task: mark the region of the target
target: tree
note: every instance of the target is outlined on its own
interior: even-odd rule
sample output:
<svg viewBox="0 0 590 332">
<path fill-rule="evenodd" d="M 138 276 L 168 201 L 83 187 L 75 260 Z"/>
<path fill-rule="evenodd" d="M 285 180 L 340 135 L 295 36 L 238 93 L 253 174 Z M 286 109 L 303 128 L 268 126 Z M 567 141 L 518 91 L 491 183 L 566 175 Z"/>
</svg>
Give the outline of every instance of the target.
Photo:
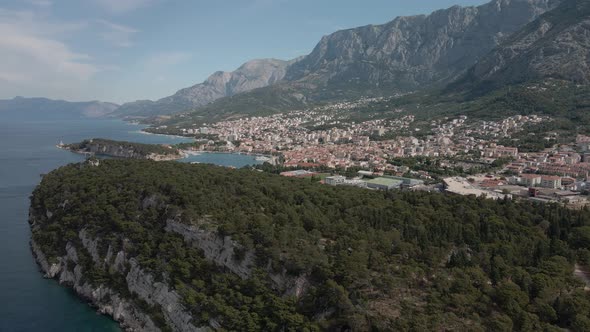
<svg viewBox="0 0 590 332">
<path fill-rule="evenodd" d="M 582 226 L 584 227 L 579 227 L 573 230 L 572 233 L 572 242 L 575 247 L 575 248 L 584 249 L 590 248 L 590 226 Z"/>
</svg>

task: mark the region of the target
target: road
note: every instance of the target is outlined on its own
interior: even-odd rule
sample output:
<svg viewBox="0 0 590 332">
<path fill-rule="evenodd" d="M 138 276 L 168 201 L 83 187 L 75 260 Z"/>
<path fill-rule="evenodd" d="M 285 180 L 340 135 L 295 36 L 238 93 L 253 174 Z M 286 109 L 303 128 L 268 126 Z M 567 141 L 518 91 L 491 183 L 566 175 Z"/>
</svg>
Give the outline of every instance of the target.
<svg viewBox="0 0 590 332">
<path fill-rule="evenodd" d="M 590 291 L 590 274 L 589 272 L 584 270 L 580 265 L 576 264 L 575 266 L 574 275 L 586 283 L 586 285 L 585 290 Z"/>
</svg>

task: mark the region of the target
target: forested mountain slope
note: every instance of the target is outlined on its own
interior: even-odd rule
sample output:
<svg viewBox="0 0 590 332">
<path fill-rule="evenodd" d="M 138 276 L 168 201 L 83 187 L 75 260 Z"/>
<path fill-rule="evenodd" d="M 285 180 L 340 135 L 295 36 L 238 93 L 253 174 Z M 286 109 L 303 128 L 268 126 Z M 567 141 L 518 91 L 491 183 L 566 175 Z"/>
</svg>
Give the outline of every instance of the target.
<svg viewBox="0 0 590 332">
<path fill-rule="evenodd" d="M 415 192 L 378 192 L 358 188 L 330 187 L 299 179 L 290 179 L 247 169 L 231 170 L 214 166 L 132 160 L 105 160 L 99 166 L 69 165 L 46 175 L 31 198 L 31 220 L 34 250 L 45 272 L 74 288 L 125 325 L 146 330 L 196 331 L 199 326 L 236 330 L 284 331 L 289 330 L 431 330 L 552 331 L 563 327 L 577 332 L 590 330 L 590 295 L 574 274 L 574 263 L 590 264 L 590 210 L 570 211 L 557 205 L 493 200 Z"/>
</svg>

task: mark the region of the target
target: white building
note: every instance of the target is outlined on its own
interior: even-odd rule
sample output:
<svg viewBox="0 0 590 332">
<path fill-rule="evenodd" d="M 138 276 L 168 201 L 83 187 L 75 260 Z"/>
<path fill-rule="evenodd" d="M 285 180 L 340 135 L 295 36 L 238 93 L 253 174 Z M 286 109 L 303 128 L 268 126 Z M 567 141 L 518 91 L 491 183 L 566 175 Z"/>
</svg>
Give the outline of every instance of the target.
<svg viewBox="0 0 590 332">
<path fill-rule="evenodd" d="M 561 181 L 561 177 L 557 176 L 542 176 L 541 179 L 541 187 L 554 189 L 558 189 L 562 187 Z"/>
<path fill-rule="evenodd" d="M 326 177 L 325 179 L 325 183 L 329 185 L 340 185 L 345 183 L 346 179 L 344 176 L 332 176 L 330 177 Z"/>
</svg>

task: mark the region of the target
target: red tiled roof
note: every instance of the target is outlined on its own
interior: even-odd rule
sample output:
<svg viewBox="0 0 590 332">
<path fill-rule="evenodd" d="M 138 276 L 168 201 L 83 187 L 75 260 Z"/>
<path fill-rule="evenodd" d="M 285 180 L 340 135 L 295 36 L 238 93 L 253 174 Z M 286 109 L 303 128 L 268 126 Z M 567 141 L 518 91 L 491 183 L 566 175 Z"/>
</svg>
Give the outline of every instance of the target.
<svg viewBox="0 0 590 332">
<path fill-rule="evenodd" d="M 529 179 L 533 179 L 541 177 L 540 175 L 536 174 L 527 174 L 525 173 L 520 175 L 521 178 Z"/>
</svg>

